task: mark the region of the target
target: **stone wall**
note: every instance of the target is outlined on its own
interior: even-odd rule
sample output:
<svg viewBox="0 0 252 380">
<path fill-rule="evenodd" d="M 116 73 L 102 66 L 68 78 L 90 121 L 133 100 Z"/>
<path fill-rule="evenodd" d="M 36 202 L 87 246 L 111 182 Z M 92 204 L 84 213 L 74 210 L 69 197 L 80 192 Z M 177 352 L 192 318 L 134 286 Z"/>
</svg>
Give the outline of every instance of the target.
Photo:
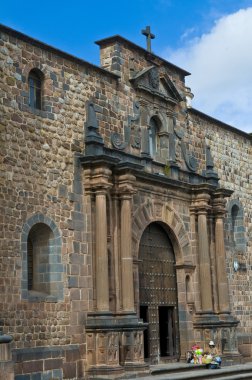
<svg viewBox="0 0 252 380">
<path fill-rule="evenodd" d="M 215 169 L 220 179 L 219 183 L 221 187 L 232 190 L 233 194 L 227 199 L 225 224 L 226 264 L 229 286 L 231 309 L 239 321 L 237 330 L 238 334 L 239 351 L 246 357 L 251 356 L 251 336 L 252 332 L 251 317 L 251 296 L 250 285 L 252 272 L 251 261 L 252 248 L 250 243 L 252 230 L 251 173 L 250 169 L 252 156 L 251 137 L 247 134 L 209 117 L 194 109 L 189 109 L 187 121 L 186 138 L 189 144 L 192 144 L 196 157 L 204 160 L 205 150 L 206 145 L 210 147 Z M 230 233 L 231 225 L 231 208 L 233 204 L 238 204 L 243 216 L 238 226 L 240 243 L 239 247 L 235 247 Z M 236 271 L 233 264 L 236 259 L 239 264 L 239 269 Z M 199 170 L 203 168 L 200 165 Z"/>
<path fill-rule="evenodd" d="M 250 286 L 252 273 L 251 266 L 252 248 L 251 244 L 252 224 L 252 203 L 251 172 L 252 150 L 251 137 L 244 133 L 208 117 L 192 109 L 189 113 L 189 118 L 188 139 L 194 142 L 194 146 L 198 156 L 202 154 L 205 145 L 210 145 L 215 168 L 220 179 L 220 186 L 229 189 L 233 191 L 231 198 L 227 200 L 226 231 L 226 241 L 227 255 L 226 259 L 227 271 L 230 289 L 230 298 L 232 309 L 240 322 L 238 326 L 239 334 L 252 334 L 251 310 L 251 293 Z M 228 218 L 230 218 L 230 209 L 229 205 L 234 201 L 238 202 L 243 208 L 243 225 L 245 229 L 244 238 L 244 251 L 239 250 L 236 254 L 233 249 L 233 244 L 229 239 Z M 233 264 L 236 257 L 240 264 L 240 268 L 236 273 Z"/>
<path fill-rule="evenodd" d="M 0 124 L 1 134 L 0 140 L 1 148 L 1 243 L 0 271 L 1 291 L 0 310 L 5 332 L 14 336 L 14 348 L 25 350 L 25 364 L 16 364 L 16 372 L 25 374 L 43 371 L 52 371 L 53 375 L 65 373 L 65 377 L 71 378 L 84 373 L 83 361 L 85 350 L 85 340 L 84 323 L 86 312 L 92 308 L 93 291 L 91 258 L 87 248 L 87 228 L 82 199 L 83 191 L 81 179 L 82 173 L 78 163 L 78 155 L 84 149 L 84 122 L 86 118 L 86 102 L 92 98 L 99 107 L 98 117 L 100 128 L 104 136 L 104 140 L 109 144 L 109 130 L 121 128 L 122 118 L 115 113 L 119 103 L 117 94 L 115 77 L 84 62 L 56 52 L 47 46 L 3 28 L 1 32 L 0 63 L 4 74 L 0 79 L 1 91 L 0 107 L 2 116 Z M 36 301 L 23 297 L 22 286 L 24 263 L 22 259 L 21 234 L 27 236 L 32 225 L 29 221 L 37 216 L 37 221 L 56 226 L 59 231 L 61 240 L 61 258 L 64 269 L 63 278 L 63 300 L 42 299 L 38 296 Z M 34 67 L 39 68 L 44 75 L 43 98 L 42 110 L 32 110 L 28 104 L 28 73 Z M 50 350 L 43 350 L 42 358 L 37 366 L 30 363 L 42 353 L 36 353 L 33 348 L 41 346 L 69 347 L 67 356 L 61 349 L 52 357 L 60 359 L 51 360 Z M 71 346 L 76 344 L 78 348 L 74 347 L 75 353 L 71 353 Z M 66 374 L 70 365 L 71 376 Z M 76 355 L 76 350 L 83 355 Z"/>
<path fill-rule="evenodd" d="M 124 132 L 135 112 L 134 103 L 138 96 L 130 80 L 136 73 L 153 65 L 158 67 L 162 76 L 166 75 L 176 87 L 181 97 L 180 102 L 166 110 L 162 98 L 152 104 L 150 94 L 145 97 L 150 102 L 148 118 L 159 109 L 176 119 L 176 129 L 183 135 L 186 146 L 199 162 L 197 172 L 201 175 L 206 166 L 206 145 L 210 145 L 215 167 L 219 175 L 221 186 L 235 191 L 231 198 L 240 202 L 243 206 L 246 248 L 239 258 L 244 268 L 234 273 L 231 248 L 227 253 L 227 271 L 229 279 L 232 309 L 241 322 L 239 328 L 240 334 L 252 334 L 251 309 L 251 299 L 249 288 L 251 277 L 251 222 L 252 204 L 250 180 L 251 153 L 251 141 L 246 133 L 238 132 L 193 110 L 186 110 L 184 79 L 187 72 L 176 67 L 119 38 L 119 42 L 109 41 L 101 42 L 101 65 L 112 72 L 108 72 L 9 29 L 1 27 L 0 67 L 5 73 L 0 78 L 0 109 L 2 116 L 0 123 L 1 170 L 0 177 L 0 227 L 1 231 L 0 280 L 1 293 L 0 314 L 4 324 L 4 332 L 14 336 L 14 356 L 17 374 L 26 374 L 28 380 L 34 372 L 49 371 L 51 376 L 72 378 L 84 376 L 87 354 L 85 327 L 87 313 L 95 308 L 96 296 L 94 286 L 95 280 L 92 254 L 93 250 L 94 233 L 91 229 L 93 214 L 93 196 L 87 187 L 79 158 L 85 150 L 85 132 L 87 117 L 87 101 L 93 101 L 100 134 L 106 147 L 113 148 L 110 135 L 115 132 L 124 138 Z M 25 296 L 24 270 L 26 245 L 25 241 L 36 222 L 46 224 L 60 240 L 61 261 L 56 263 L 54 272 L 59 273 L 63 289 L 58 299 Z M 145 215 L 138 207 L 152 202 L 161 221 L 163 203 L 167 203 L 178 215 L 174 228 L 181 228 L 187 238 L 190 252 L 185 250 L 185 256 L 197 266 L 197 245 L 195 229 L 190 211 L 191 196 L 180 190 L 164 190 L 160 184 L 156 187 L 138 183 L 134 201 L 133 214 Z M 28 77 L 30 70 L 37 67 L 43 75 L 43 101 L 41 110 L 33 110 L 28 103 Z M 198 273 L 196 268 L 192 283 L 195 307 L 200 309 L 200 292 L 198 284 Z M 181 300 L 186 298 L 184 278 L 192 269 L 188 267 L 179 277 L 179 288 Z M 146 161 L 145 171 L 164 173 L 164 168 Z M 186 310 L 182 310 L 181 322 L 186 314 L 192 328 L 191 303 Z M 142 151 L 129 145 L 125 151 L 140 156 Z M 133 242 L 141 237 L 134 235 L 136 231 L 143 233 L 140 228 L 133 231 Z M 117 300 L 110 299 L 110 306 L 115 309 Z M 181 243 L 186 245 L 181 235 Z M 170 136 L 167 128 L 166 137 Z"/>
</svg>

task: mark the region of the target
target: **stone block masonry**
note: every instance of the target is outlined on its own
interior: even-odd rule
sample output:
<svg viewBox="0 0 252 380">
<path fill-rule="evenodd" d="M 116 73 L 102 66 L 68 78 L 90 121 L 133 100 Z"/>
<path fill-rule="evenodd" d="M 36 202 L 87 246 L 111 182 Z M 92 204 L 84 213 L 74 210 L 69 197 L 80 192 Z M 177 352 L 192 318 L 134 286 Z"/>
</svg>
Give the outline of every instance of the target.
<svg viewBox="0 0 252 380">
<path fill-rule="evenodd" d="M 83 374 L 80 363 L 80 351 L 78 345 L 67 345 L 69 346 L 53 347 L 43 347 L 31 349 L 27 349 L 15 350 L 13 353 L 13 358 L 15 361 L 15 373 L 19 373 L 15 377 L 15 379 L 28 380 L 41 379 L 39 380 L 55 379 L 59 380 L 65 378 L 69 379 L 82 378 Z"/>
<path fill-rule="evenodd" d="M 252 319 L 250 283 L 252 279 L 251 260 L 252 207 L 251 172 L 252 163 L 251 136 L 188 107 L 186 101 L 189 89 L 185 87 L 185 78 L 189 73 L 119 36 L 99 41 L 102 67 L 98 67 L 6 27 L 0 26 L 0 113 L 0 319 L 5 334 L 13 335 L 12 356 L 15 366 L 15 380 L 25 380 L 109 378 L 125 378 L 127 371 L 139 371 L 139 375 L 149 370 L 143 358 L 157 362 L 174 352 L 180 360 L 193 343 L 207 344 L 207 339 L 216 339 L 220 350 L 227 355 L 237 356 L 236 326 L 239 320 L 238 330 L 241 352 L 251 356 Z M 139 290 L 140 272 L 139 248 L 142 236 L 152 224 L 167 237 L 172 257 L 172 278 L 176 278 L 176 286 L 168 286 L 178 295 L 175 301 L 164 303 L 170 291 L 166 289 L 160 304 L 144 303 Z M 175 343 L 167 348 L 158 335 L 169 315 L 169 327 L 174 329 Z M 34 86 L 40 91 L 41 102 L 31 103 Z M 150 308 L 155 325 L 147 325 Z M 156 341 L 148 342 L 149 327 Z M 159 287 L 154 276 L 150 288 L 155 289 Z M 169 277 L 167 273 L 156 273 L 158 278 Z M 154 248 L 149 240 L 147 246 L 156 256 Z M 31 80 L 31 72 L 37 79 L 37 86 Z M 234 259 L 241 265 L 234 271 Z M 173 319 L 174 309 L 178 318 Z"/>
</svg>

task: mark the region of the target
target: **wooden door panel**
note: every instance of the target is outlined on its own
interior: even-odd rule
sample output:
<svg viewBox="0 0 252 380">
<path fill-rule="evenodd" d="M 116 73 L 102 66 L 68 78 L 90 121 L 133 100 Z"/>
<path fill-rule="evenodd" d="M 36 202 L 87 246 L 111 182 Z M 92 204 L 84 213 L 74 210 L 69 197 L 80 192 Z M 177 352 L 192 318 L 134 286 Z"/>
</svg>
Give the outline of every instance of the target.
<svg viewBox="0 0 252 380">
<path fill-rule="evenodd" d="M 144 232 L 140 243 L 139 256 L 140 261 L 139 270 L 139 285 L 140 307 L 147 307 L 148 313 L 148 324 L 149 322 L 148 333 L 144 336 L 148 336 L 148 354 L 152 362 L 156 362 L 159 356 L 166 356 L 175 357 L 179 355 L 178 331 L 177 294 L 177 288 L 175 262 L 175 258 L 171 242 L 167 234 L 161 226 L 157 223 L 151 223 Z M 166 334 L 165 339 L 162 334 Z"/>
</svg>

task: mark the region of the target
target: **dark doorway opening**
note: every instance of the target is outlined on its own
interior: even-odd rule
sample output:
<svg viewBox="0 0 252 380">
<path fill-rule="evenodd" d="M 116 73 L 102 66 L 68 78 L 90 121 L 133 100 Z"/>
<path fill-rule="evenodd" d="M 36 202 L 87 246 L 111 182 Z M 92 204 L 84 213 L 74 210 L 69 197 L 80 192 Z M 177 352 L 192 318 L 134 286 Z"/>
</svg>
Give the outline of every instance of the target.
<svg viewBox="0 0 252 380">
<path fill-rule="evenodd" d="M 159 306 L 159 326 L 160 348 L 160 356 L 163 357 L 174 357 L 176 354 L 176 333 L 175 318 L 174 307 L 163 306 Z"/>
<path fill-rule="evenodd" d="M 144 358 L 149 358 L 149 345 L 148 328 L 144 330 Z M 142 319 L 144 323 L 148 323 L 148 306 L 140 306 L 140 318 Z"/>
</svg>

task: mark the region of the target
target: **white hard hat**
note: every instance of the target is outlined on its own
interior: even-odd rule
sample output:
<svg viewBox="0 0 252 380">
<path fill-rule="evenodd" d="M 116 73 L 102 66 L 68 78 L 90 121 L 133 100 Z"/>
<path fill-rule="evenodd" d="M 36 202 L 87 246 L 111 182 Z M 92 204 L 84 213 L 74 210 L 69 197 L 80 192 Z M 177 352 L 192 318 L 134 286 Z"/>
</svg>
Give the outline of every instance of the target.
<svg viewBox="0 0 252 380">
<path fill-rule="evenodd" d="M 215 343 L 212 341 L 210 341 L 209 344 L 209 346 L 215 346 Z"/>
</svg>

